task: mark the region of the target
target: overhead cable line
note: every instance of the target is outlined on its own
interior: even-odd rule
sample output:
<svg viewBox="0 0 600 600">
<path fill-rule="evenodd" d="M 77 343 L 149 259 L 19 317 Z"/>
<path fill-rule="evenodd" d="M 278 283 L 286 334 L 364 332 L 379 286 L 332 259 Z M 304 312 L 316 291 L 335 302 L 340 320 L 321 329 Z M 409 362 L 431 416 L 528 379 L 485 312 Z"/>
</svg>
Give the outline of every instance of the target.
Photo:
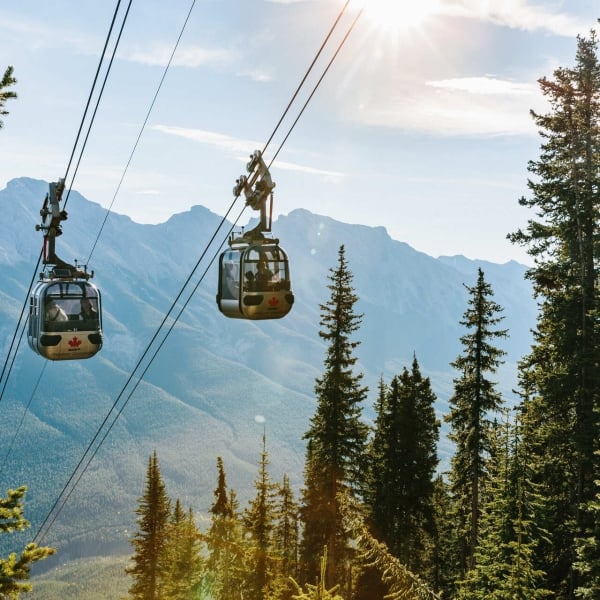
<svg viewBox="0 0 600 600">
<path fill-rule="evenodd" d="M 6 381 L 0 393 L 0 402 L 1 402 L 6 384 L 11 372 L 13 363 L 20 346 L 21 338 L 15 348 L 15 343 L 17 339 L 19 328 L 27 310 L 29 298 L 34 282 L 36 278 L 43 254 L 43 250 L 40 250 L 35 268 L 23 303 L 18 321 L 13 334 L 0 376 L 0 383 L 6 373 Z M 106 52 L 119 11 L 121 0 L 118 0 L 112 18 L 98 65 L 75 140 L 70 156 L 65 174 L 65 180 L 68 175 L 86 119 L 89 108 L 103 63 Z M 130 0 L 127 11 L 122 23 L 118 39 L 113 52 L 113 58 L 116 51 L 131 4 L 132 0 Z M 87 141 L 102 94 L 101 92 L 97 100 L 92 120 L 90 121 L 87 134 L 85 139 Z M 105 76 L 104 83 L 102 87 L 102 92 L 112 64 L 112 57 L 110 64 Z M 72 187 L 75 175 L 73 177 L 67 195 L 65 205 Z M 14 350 L 10 369 L 7 370 L 13 348 Z M 77 164 L 79 165 L 83 151 L 83 147 Z"/>
<path fill-rule="evenodd" d="M 63 205 L 63 209 L 66 207 L 94 122 L 112 66 L 131 7 L 132 0 L 129 1 L 125 14 L 122 20 L 118 35 L 104 77 L 87 130 L 85 138 L 79 152 L 79 156 Z M 83 127 L 97 81 L 116 19 L 121 1 L 118 1 L 101 55 L 101 59 L 97 68 L 93 83 L 69 160 L 64 179 L 66 180 Z M 43 251 L 41 249 L 21 312 L 17 326 L 18 328 L 27 308 L 27 303 L 41 260 Z M 26 318 L 4 385 L 0 393 L 0 402 L 9 377 L 23 336 L 23 332 L 27 323 Z M 36 385 L 19 425 L 18 431 L 22 424 L 38 386 Z M 5 463 L 9 456 L 16 437 L 16 432 L 5 458 Z M 45 370 L 46 364 L 41 369 L 38 383 Z"/>
<path fill-rule="evenodd" d="M 11 373 L 13 364 L 21 342 L 22 336 L 20 337 L 11 359 L 11 353 L 17 340 L 18 332 L 26 312 L 28 305 L 30 293 L 37 275 L 37 270 L 41 261 L 42 253 L 41 251 L 29 285 L 25 300 L 22 306 L 21 310 L 6 357 L 5 358 L 2 370 L 0 374 L 0 381 L 1 383 L 6 372 L 3 388 L 0 392 L 0 402 L 2 401 L 5 388 Z M 25 327 L 27 320 L 26 318 L 23 326 Z"/>
<path fill-rule="evenodd" d="M 17 354 L 16 350 L 10 361 L 10 365 L 7 376 L 4 380 L 0 394 L 0 401 L 2 400 L 4 393 L 8 383 L 10 374 L 12 370 Z M 27 321 L 25 321 L 22 327 L 17 346 L 17 350 L 22 340 L 25 329 L 27 325 Z M 21 319 L 19 319 L 15 333 L 18 333 L 18 329 L 21 323 Z M 13 336 L 13 340 L 14 342 L 17 336 Z M 8 363 L 8 359 L 4 366 L 6 367 Z M 10 349 L 7 358 L 10 356 Z"/>
<path fill-rule="evenodd" d="M 91 88 L 81 121 L 79 127 L 75 142 L 69 159 L 64 179 L 66 180 L 76 149 L 85 121 L 87 114 L 94 92 L 95 88 L 102 66 L 104 58 L 112 33 L 113 28 L 120 8 L 121 0 L 117 0 L 117 2 L 110 26 L 106 38 L 99 62 Z"/>
<path fill-rule="evenodd" d="M 66 207 L 87 143 L 104 91 L 114 60 L 129 13 L 133 0 L 129 0 L 129 2 L 123 18 L 121 24 L 117 38 L 115 42 L 109 63 L 105 73 L 102 85 L 98 94 L 94 110 L 92 114 L 85 138 L 81 147 L 78 160 L 63 204 L 63 209 Z M 89 99 L 84 114 L 84 120 L 89 106 Z M 95 86 L 99 70 L 98 69 L 93 85 Z M 114 22 L 114 17 L 109 32 L 109 36 L 112 29 Z M 67 173 L 73 158 L 72 153 Z M 77 141 L 81 132 L 81 126 L 77 136 Z M 106 51 L 106 43 L 103 52 L 103 58 Z M 66 180 L 66 174 L 64 179 Z"/>
<path fill-rule="evenodd" d="M 4 472 L 4 469 L 12 452 L 13 447 L 18 436 L 24 421 L 28 413 L 31 404 L 39 386 L 48 363 L 46 362 L 41 369 L 34 387 L 31 393 L 25 409 L 22 414 L 18 425 L 14 432 L 10 443 L 0 468 L 0 474 Z M 20 335 L 23 335 L 24 328 Z"/>
<path fill-rule="evenodd" d="M 110 204 L 107 210 L 88 258 L 88 262 L 90 261 L 97 244 L 100 238 L 117 196 L 141 138 L 155 104 L 158 96 L 181 40 L 197 0 L 192 0 L 191 4 L 175 44 L 161 78 L 137 137 Z"/>
<path fill-rule="evenodd" d="M 54 503 L 40 527 L 34 539 L 37 543 L 41 543 L 46 536 L 109 434 L 161 349 L 211 267 L 225 241 L 236 225 L 246 207 L 242 209 L 230 229 L 226 237 L 221 243 L 176 315 L 172 319 L 168 329 L 144 367 L 126 398 L 117 410 L 120 401 L 160 334 L 217 236 L 239 196 L 239 193 L 234 199 L 204 249 L 139 359 L 96 433 Z M 306 108 L 354 27 L 362 11 L 360 11 L 352 23 L 311 93 L 274 156 L 277 156 Z M 290 103 L 269 139 L 269 143 L 290 108 Z M 102 430 L 115 410 L 117 411 L 101 438 Z M 315 58 L 302 82 L 304 82 L 315 63 Z M 348 3 L 347 3 L 334 24 L 335 28 Z M 333 29 L 328 33 L 327 40 L 331 35 Z M 299 87 L 293 97 L 297 97 Z M 323 50 L 322 46 L 318 54 Z"/>
<path fill-rule="evenodd" d="M 111 415 L 116 409 L 127 388 L 145 359 L 182 295 L 227 217 L 224 216 L 177 296 L 142 354 L 107 414 L 72 473 L 40 527 L 34 539 L 38 544 L 42 542 L 61 512 L 63 508 L 106 439 L 148 370 L 169 336 L 203 279 L 214 260 L 214 256 L 202 275 L 193 288 L 177 314 L 173 319 L 167 331 L 143 369 L 126 398 L 118 410 L 95 448 L 94 445 L 99 438 L 103 427 L 107 424 Z M 226 214 L 228 214 L 236 201 L 234 200 Z M 235 225 L 230 228 L 231 232 Z"/>
<path fill-rule="evenodd" d="M 288 131 L 271 160 L 269 164 L 269 168 L 271 166 L 289 137 L 308 105 L 339 53 L 356 24 L 362 13 L 362 9 L 361 9 L 349 27 L 337 48 L 314 87 Z"/>
<path fill-rule="evenodd" d="M 347 0 L 334 22 L 324 40 L 321 46 L 316 54 L 287 106 L 263 148 L 263 153 L 269 145 L 295 100 L 305 83 L 308 77 L 333 33 L 346 10 L 349 4 L 350 0 Z"/>
</svg>

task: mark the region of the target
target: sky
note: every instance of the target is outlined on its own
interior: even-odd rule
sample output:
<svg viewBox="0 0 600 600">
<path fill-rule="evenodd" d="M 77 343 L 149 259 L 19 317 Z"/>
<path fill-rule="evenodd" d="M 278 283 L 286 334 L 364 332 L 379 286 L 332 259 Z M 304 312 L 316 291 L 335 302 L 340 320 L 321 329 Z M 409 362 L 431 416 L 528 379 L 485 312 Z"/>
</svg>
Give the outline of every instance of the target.
<svg viewBox="0 0 600 600">
<path fill-rule="evenodd" d="M 556 68 L 574 66 L 577 35 L 588 36 L 600 16 L 596 0 L 348 0 L 139 0 L 133 0 L 85 145 L 93 109 L 129 2 L 121 1 L 87 119 L 82 118 L 118 2 L 90 0 L 29 0 L 21 2 L 0 1 L 0 70 L 13 65 L 18 99 L 7 101 L 0 138 L 0 189 L 11 179 L 26 176 L 53 182 L 62 177 L 86 198 L 140 223 L 159 223 L 198 204 L 223 216 L 235 199 L 232 190 L 252 151 L 265 148 L 274 183 L 274 217 L 301 208 L 348 223 L 385 227 L 391 237 L 434 257 L 457 254 L 498 263 L 514 260 L 530 264 L 526 250 L 507 241 L 507 234 L 525 226 L 533 214 L 517 202 L 529 193 L 527 163 L 539 157 L 541 139 L 529 111 L 549 112 L 537 82 L 540 77 L 551 77 Z M 341 17 L 309 75 L 302 81 L 340 13 Z M 244 226 L 256 214 L 249 211 L 238 223 Z M 276 127 L 298 89 L 298 94 L 280 125 Z M 244 203 L 241 199 L 231 214 L 234 220 Z M 81 122 L 84 132 L 76 143 Z"/>
</svg>

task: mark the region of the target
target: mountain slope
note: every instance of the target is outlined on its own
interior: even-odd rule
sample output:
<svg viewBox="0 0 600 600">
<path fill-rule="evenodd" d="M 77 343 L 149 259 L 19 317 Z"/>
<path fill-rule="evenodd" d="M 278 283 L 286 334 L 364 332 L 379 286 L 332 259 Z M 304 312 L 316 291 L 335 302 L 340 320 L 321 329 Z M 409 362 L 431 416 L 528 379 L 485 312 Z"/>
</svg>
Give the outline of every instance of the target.
<svg viewBox="0 0 600 600">
<path fill-rule="evenodd" d="M 500 389 L 509 396 L 516 383 L 516 361 L 529 350 L 536 309 L 529 284 L 522 278 L 526 267 L 513 263 L 498 265 L 456 257 L 435 259 L 390 238 L 385 229 L 346 224 L 299 209 L 277 219 L 272 228 L 290 257 L 296 303 L 287 318 L 270 322 L 231 321 L 219 313 L 215 304 L 216 270 L 212 265 L 151 365 L 147 364 L 162 339 L 161 333 L 140 367 L 149 367 L 137 388 L 139 373 L 130 380 L 131 374 L 221 219 L 198 205 L 160 225 L 142 225 L 111 212 L 89 263 L 103 296 L 105 346 L 97 356 L 87 361 L 48 363 L 22 345 L 2 399 L 3 425 L 0 435 L 1 485 L 6 488 L 26 483 L 29 487 L 27 514 L 36 532 L 89 446 L 92 451 L 107 436 L 43 542 L 60 545 L 59 562 L 93 553 L 128 552 L 137 499 L 142 492 L 148 455 L 156 448 L 169 493 L 204 515 L 209 508 L 216 479 L 216 456 L 224 458 L 229 485 L 238 491 L 242 504 L 251 492 L 265 428 L 274 481 L 288 473 L 296 488 L 302 482 L 303 436 L 314 410 L 313 380 L 323 371 L 324 347 L 318 335 L 320 304 L 328 300 L 327 271 L 336 265 L 338 248 L 344 243 L 359 300 L 357 310 L 364 314 L 357 355 L 371 391 L 364 415 L 370 419 L 379 377 L 391 378 L 417 356 L 423 373 L 431 377 L 440 414 L 446 411 L 454 374 L 448 364 L 460 353 L 461 318 L 467 304 L 466 285 L 474 285 L 478 266 L 482 267 L 504 312 L 511 337 L 502 344 L 508 358 L 498 378 Z M 0 239 L 0 325 L 2 357 L 6 356 L 41 247 L 41 234 L 34 229 L 48 184 L 24 178 L 11 181 L 0 193 L 0 209 L 9 225 Z M 65 261 L 85 263 L 107 212 L 73 191 L 68 201 L 64 235 L 57 239 L 57 254 Z M 193 287 L 209 264 L 207 259 L 191 281 Z M 443 439 L 439 450 L 447 459 L 449 447 Z M 211 258 L 218 248 L 214 245 L 205 255 Z M 10 539 L 16 548 L 25 538 Z M 177 311 L 187 298 L 187 291 L 178 302 Z"/>
</svg>

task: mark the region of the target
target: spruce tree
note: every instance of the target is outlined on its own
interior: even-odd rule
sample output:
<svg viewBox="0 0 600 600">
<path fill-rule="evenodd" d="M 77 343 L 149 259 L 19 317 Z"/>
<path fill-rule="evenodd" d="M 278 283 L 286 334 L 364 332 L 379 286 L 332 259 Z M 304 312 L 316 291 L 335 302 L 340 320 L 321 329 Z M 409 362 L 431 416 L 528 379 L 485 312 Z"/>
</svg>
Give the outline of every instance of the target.
<svg viewBox="0 0 600 600">
<path fill-rule="evenodd" d="M 526 228 L 509 235 L 512 241 L 525 246 L 535 265 L 526 272 L 538 300 L 539 312 L 532 350 L 523 362 L 533 392 L 526 405 L 534 439 L 532 460 L 536 467 L 538 479 L 549 501 L 543 526 L 552 533 L 552 541 L 538 557 L 548 577 L 548 584 L 560 599 L 572 599 L 578 586 L 586 587 L 586 574 L 574 571 L 576 540 L 593 535 L 594 523 L 592 513 L 581 509 L 595 498 L 595 481 L 599 475 L 598 450 L 600 397 L 599 287 L 598 282 L 600 205 L 598 191 L 600 187 L 600 65 L 598 60 L 596 34 L 592 31 L 589 38 L 579 37 L 574 68 L 556 68 L 552 79 L 542 78 L 538 83 L 551 106 L 548 114 L 531 113 L 543 139 L 539 160 L 529 162 L 529 170 L 535 177 L 528 182 L 531 198 L 521 198 L 520 205 L 536 211 Z"/>
<path fill-rule="evenodd" d="M 386 545 L 374 538 L 366 524 L 362 515 L 363 511 L 356 500 L 347 493 L 341 493 L 340 498 L 340 508 L 343 515 L 344 526 L 351 534 L 357 549 L 357 562 L 359 566 L 366 566 L 379 572 L 381 581 L 388 592 L 384 595 L 373 594 L 361 596 L 373 600 L 441 600 L 440 596 L 431 590 L 429 586 L 417 575 L 411 572 L 406 566 L 390 553 Z"/>
<path fill-rule="evenodd" d="M 33 586 L 28 582 L 30 574 L 30 569 L 33 563 L 46 558 L 57 551 L 53 548 L 39 546 L 35 543 L 28 543 L 19 556 L 13 552 L 8 557 L 0 559 L 0 598 L 9 600 L 19 600 L 20 594 L 30 592 Z M 9 488 L 6 498 L 0 498 L 0 533 L 10 533 L 27 529 L 31 524 L 25 519 L 23 510 L 26 491 L 26 486 L 22 486 L 14 490 Z"/>
<path fill-rule="evenodd" d="M 459 570 L 459 563 L 454 550 L 457 546 L 456 539 L 456 532 L 453 526 L 452 518 L 453 512 L 452 501 L 449 486 L 442 475 L 438 474 L 434 481 L 434 488 L 432 500 L 432 508 L 434 516 L 434 535 L 432 547 L 432 570 L 430 578 L 432 588 L 439 591 L 444 598 L 453 598 L 455 588 L 454 584 Z"/>
<path fill-rule="evenodd" d="M 211 515 L 211 524 L 208 532 L 203 537 L 208 549 L 207 568 L 207 580 L 204 586 L 209 589 L 210 597 L 216 600 L 243 600 L 246 578 L 244 547 L 242 535 L 242 526 L 238 512 L 238 504 L 235 492 L 227 490 L 226 475 L 222 458 L 218 456 L 217 460 L 218 478 L 217 486 L 214 491 L 215 501 L 210 509 Z"/>
<path fill-rule="evenodd" d="M 273 534 L 273 548 L 278 560 L 275 569 L 275 577 L 272 585 L 274 598 L 285 600 L 291 597 L 290 577 L 298 579 L 299 514 L 299 509 L 291 487 L 288 475 L 284 475 L 282 483 L 278 487 L 275 502 L 275 511 L 276 519 Z"/>
<path fill-rule="evenodd" d="M 373 527 L 377 537 L 387 545 L 391 553 L 415 573 L 426 579 L 430 577 L 433 566 L 431 554 L 435 528 L 433 509 L 434 473 L 438 462 L 437 453 L 437 444 L 439 437 L 439 423 L 435 415 L 434 405 L 435 399 L 428 378 L 423 378 L 415 356 L 410 372 L 405 367 L 401 375 L 393 378 L 385 399 L 378 402 L 376 423 L 371 453 L 370 478 L 373 486 L 371 511 Z"/>
<path fill-rule="evenodd" d="M 18 82 L 13 75 L 14 70 L 12 66 L 8 66 L 3 75 L 2 79 L 0 79 L 0 115 L 4 116 L 8 114 L 8 111 L 4 107 L 7 100 L 16 98 L 17 94 L 13 91 L 6 89 Z M 0 118 L 0 130 L 3 126 L 3 122 Z"/>
<path fill-rule="evenodd" d="M 191 600 L 196 597 L 196 591 L 201 579 L 203 567 L 200 551 L 200 535 L 195 523 L 193 512 L 190 507 L 186 513 L 181 504 L 181 500 L 177 499 L 169 521 L 166 534 L 167 546 L 165 550 L 166 564 L 165 582 L 162 588 L 164 597 L 170 600 Z"/>
<path fill-rule="evenodd" d="M 259 464 L 259 473 L 255 482 L 256 496 L 250 500 L 249 506 L 244 513 L 244 527 L 246 534 L 245 538 L 249 546 L 249 555 L 247 559 L 252 566 L 252 575 L 248 582 L 247 597 L 251 600 L 261 600 L 267 593 L 274 574 L 274 566 L 273 535 L 275 516 L 275 498 L 277 485 L 271 482 L 268 470 L 269 461 L 266 446 L 266 434 L 263 433 L 263 447 Z"/>
<path fill-rule="evenodd" d="M 544 533 L 537 528 L 535 521 L 542 500 L 536 487 L 531 481 L 528 462 L 522 445 L 518 422 L 511 423 L 505 410 L 505 422 L 501 425 L 496 423 L 492 430 L 492 442 L 493 448 L 488 466 L 488 476 L 482 497 L 482 506 L 479 539 L 475 554 L 474 566 L 459 584 L 457 600 L 538 600 L 549 597 L 552 593 L 543 587 L 544 572 L 535 566 L 535 549 Z"/>
<path fill-rule="evenodd" d="M 304 437 L 308 442 L 305 473 L 306 477 L 300 517 L 304 525 L 301 553 L 309 582 L 319 575 L 319 558 L 326 545 L 328 558 L 327 567 L 328 585 L 346 584 L 349 578 L 349 560 L 351 553 L 348 536 L 342 528 L 337 495 L 346 487 L 357 490 L 364 467 L 364 456 L 368 427 L 361 420 L 361 405 L 366 396 L 367 388 L 361 385 L 362 373 L 354 373 L 357 357 L 353 354 L 359 342 L 351 339 L 352 334 L 358 330 L 363 317 L 355 312 L 354 307 L 358 299 L 352 286 L 353 277 L 347 263 L 344 245 L 339 248 L 337 268 L 330 269 L 328 289 L 332 292 L 327 303 L 320 305 L 321 314 L 319 335 L 327 344 L 324 375 L 316 380 L 317 410 L 311 421 L 311 425 Z"/>
<path fill-rule="evenodd" d="M 483 271 L 479 268 L 476 285 L 472 287 L 465 286 L 469 292 L 468 307 L 460 323 L 470 331 L 460 338 L 464 351 L 451 365 L 461 374 L 454 382 L 454 393 L 450 400 L 450 412 L 445 418 L 452 428 L 448 436 L 455 445 L 455 451 L 451 463 L 451 488 L 457 513 L 458 541 L 458 552 L 461 562 L 461 576 L 470 568 L 474 567 L 473 561 L 479 530 L 480 496 L 487 472 L 487 457 L 490 451 L 490 434 L 491 414 L 500 409 L 502 400 L 489 376 L 495 373 L 505 352 L 491 344 L 495 339 L 507 337 L 507 330 L 496 328 L 501 320 L 502 307 L 492 300 L 493 290 L 485 280 Z"/>
<path fill-rule="evenodd" d="M 600 492 L 596 494 L 595 499 L 587 503 L 585 508 L 590 514 L 593 524 L 590 528 L 588 535 L 577 540 L 577 560 L 574 566 L 577 571 L 583 576 L 581 580 L 585 583 L 580 584 L 576 591 L 576 595 L 584 600 L 595 600 L 600 597 Z M 596 481 L 597 485 L 600 489 L 600 481 Z"/>
<path fill-rule="evenodd" d="M 168 567 L 166 557 L 168 523 L 170 515 L 170 501 L 166 494 L 164 482 L 161 475 L 156 450 L 149 459 L 144 494 L 139 500 L 136 512 L 138 516 L 137 522 L 139 527 L 131 542 L 135 550 L 132 560 L 132 565 L 126 568 L 126 572 L 134 578 L 134 582 L 129 589 L 130 597 L 137 600 L 157 600 L 162 597 L 162 587 Z"/>
<path fill-rule="evenodd" d="M 293 579 L 292 582 L 296 589 L 296 592 L 293 596 L 293 600 L 344 600 L 344 598 L 337 594 L 339 588 L 339 584 L 328 590 L 325 584 L 327 568 L 327 549 L 325 548 L 320 560 L 320 571 L 319 575 L 316 579 L 316 584 L 306 584 L 306 591 L 302 590 L 301 586 Z"/>
<path fill-rule="evenodd" d="M 386 457 L 389 452 L 387 431 L 388 427 L 388 402 L 390 391 L 381 375 L 378 386 L 378 394 L 374 406 L 375 420 L 373 433 L 367 447 L 367 469 L 365 473 L 362 494 L 370 529 L 376 539 L 382 539 L 387 533 L 387 523 L 381 526 L 386 509 L 385 496 L 388 487 L 384 482 L 386 477 L 383 473 Z M 370 564 L 359 564 L 354 572 L 353 595 L 353 600 L 377 600 L 385 598 L 389 591 L 388 587 L 383 583 L 380 571 Z"/>
</svg>

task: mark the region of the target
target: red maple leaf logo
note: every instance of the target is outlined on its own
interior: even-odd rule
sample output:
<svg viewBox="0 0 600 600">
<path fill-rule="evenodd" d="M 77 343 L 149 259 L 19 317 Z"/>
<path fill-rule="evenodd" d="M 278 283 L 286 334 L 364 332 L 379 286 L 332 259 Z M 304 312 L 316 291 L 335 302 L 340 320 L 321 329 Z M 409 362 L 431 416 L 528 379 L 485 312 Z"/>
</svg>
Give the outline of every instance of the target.
<svg viewBox="0 0 600 600">
<path fill-rule="evenodd" d="M 79 347 L 82 343 L 82 341 L 78 338 L 75 335 L 73 338 L 68 341 L 68 345 L 73 348 L 75 348 Z"/>
<path fill-rule="evenodd" d="M 278 297 L 273 296 L 268 302 L 269 305 L 273 307 L 277 306 L 279 302 L 280 301 L 276 298 Z"/>
</svg>

